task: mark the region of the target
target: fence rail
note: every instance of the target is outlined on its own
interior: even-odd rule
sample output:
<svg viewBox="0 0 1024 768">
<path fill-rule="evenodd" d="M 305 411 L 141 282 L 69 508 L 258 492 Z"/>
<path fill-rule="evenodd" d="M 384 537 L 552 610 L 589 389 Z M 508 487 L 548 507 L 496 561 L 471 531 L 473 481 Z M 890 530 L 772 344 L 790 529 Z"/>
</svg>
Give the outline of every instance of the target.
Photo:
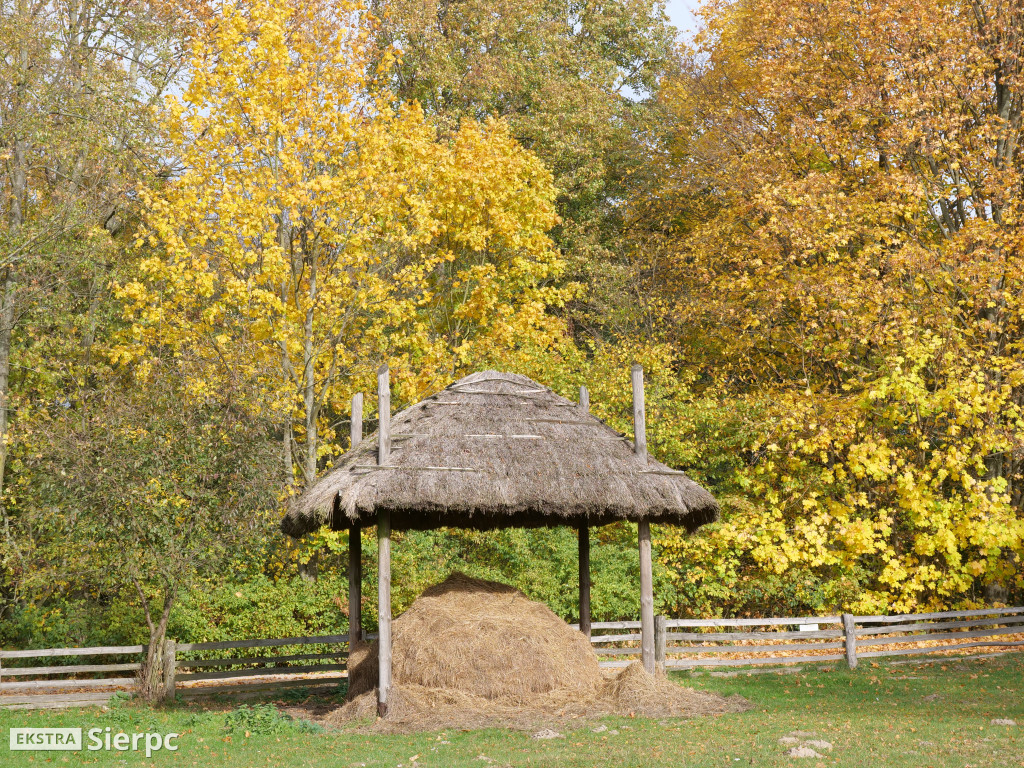
<svg viewBox="0 0 1024 768">
<path fill-rule="evenodd" d="M 881 616 L 843 614 L 827 616 L 779 617 L 748 619 L 666 619 L 658 616 L 655 629 L 656 662 L 662 669 L 683 669 L 701 667 L 833 662 L 844 660 L 854 669 L 859 659 L 876 657 L 955 652 L 983 648 L 1008 649 L 1024 645 L 1024 607 Z M 592 625 L 592 643 L 604 666 L 621 666 L 630 662 L 607 657 L 640 656 L 640 632 L 625 633 L 621 630 L 639 630 L 640 622 L 597 622 Z M 979 638 L 994 638 L 981 642 L 975 642 Z M 673 629 L 698 630 L 694 631 L 668 631 Z"/>
<path fill-rule="evenodd" d="M 213 642 L 181 643 L 167 640 L 163 648 L 163 669 L 166 694 L 192 698 L 206 695 L 301 686 L 318 687 L 337 684 L 347 678 L 348 634 L 331 635 Z M 142 669 L 146 646 L 138 645 L 22 650 L 0 650 L 0 708 L 50 708 L 104 703 L 114 691 L 135 688 L 136 677 L 123 677 L 124 672 L 138 673 Z M 74 659 L 86 656 L 105 657 L 98 663 L 58 663 L 63 659 Z M 54 663 L 47 666 L 22 664 L 38 658 L 53 659 Z M 307 653 L 287 653 L 291 649 L 316 651 Z"/>
<path fill-rule="evenodd" d="M 167 695 L 172 696 L 177 692 L 189 698 L 216 693 L 231 693 L 277 687 L 334 685 L 347 679 L 348 634 L 197 643 L 177 643 L 168 640 L 164 653 L 165 663 L 164 675 Z M 178 653 L 242 650 L 271 649 L 270 655 L 226 655 L 219 653 L 215 658 L 179 658 Z M 316 646 L 322 648 L 316 652 L 280 654 L 276 649 L 284 647 Z M 377 634 L 364 635 L 367 640 L 376 639 Z M 337 646 L 332 650 L 321 650 L 325 646 Z"/>
<path fill-rule="evenodd" d="M 655 622 L 655 659 L 661 669 L 756 666 L 846 661 L 851 668 L 868 658 L 1024 647 L 1024 607 L 885 616 L 843 615 L 746 619 L 671 619 L 659 616 Z M 168 639 L 163 649 L 165 694 L 191 697 L 301 686 L 317 687 L 335 685 L 347 678 L 348 634 L 212 642 L 180 643 Z M 102 704 L 114 690 L 134 687 L 136 678 L 108 675 L 142 670 L 144 645 L 0 651 L 0 708 L 34 708 Z M 640 655 L 640 621 L 593 622 L 591 642 L 603 666 L 616 667 L 631 663 L 627 657 Z M 85 656 L 102 657 L 94 663 L 58 663 L 62 659 L 76 660 Z M 46 665 L 23 660 L 53 659 Z"/>
</svg>

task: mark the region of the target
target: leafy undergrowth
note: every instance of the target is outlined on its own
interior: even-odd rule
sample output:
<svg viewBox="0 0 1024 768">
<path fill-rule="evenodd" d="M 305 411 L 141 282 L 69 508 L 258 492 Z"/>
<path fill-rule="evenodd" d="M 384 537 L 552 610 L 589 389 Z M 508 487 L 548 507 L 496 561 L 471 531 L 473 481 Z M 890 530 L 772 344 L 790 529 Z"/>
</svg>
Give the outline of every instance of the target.
<svg viewBox="0 0 1024 768">
<path fill-rule="evenodd" d="M 183 705 L 156 710 L 130 704 L 103 711 L 97 709 L 25 712 L 0 711 L 0 727 L 74 727 L 181 733 L 177 752 L 159 751 L 148 761 L 142 753 L 123 752 L 37 753 L 7 751 L 6 743 L 0 745 L 0 765 L 31 765 L 51 760 L 60 765 L 132 765 L 149 763 L 208 767 L 310 766 L 424 768 L 430 766 L 486 768 L 504 766 L 556 767 L 613 766 L 838 765 L 851 768 L 887 766 L 940 767 L 1024 766 L 1024 653 L 990 660 L 899 665 L 865 664 L 858 670 L 805 668 L 800 673 L 747 675 L 741 671 L 734 677 L 672 675 L 678 682 L 726 694 L 740 693 L 756 705 L 747 713 L 682 721 L 647 721 L 636 718 L 610 718 L 565 729 L 555 738 L 535 739 L 529 734 L 493 730 L 469 732 L 450 731 L 409 736 L 380 736 L 324 731 L 306 719 L 337 703 L 331 700 L 279 701 L 282 715 L 261 703 L 230 707 Z M 816 746 L 820 758 L 801 759 L 786 755 L 792 745 L 827 741 L 833 747 Z M 995 719 L 1014 720 L 1021 726 L 992 724 Z"/>
</svg>

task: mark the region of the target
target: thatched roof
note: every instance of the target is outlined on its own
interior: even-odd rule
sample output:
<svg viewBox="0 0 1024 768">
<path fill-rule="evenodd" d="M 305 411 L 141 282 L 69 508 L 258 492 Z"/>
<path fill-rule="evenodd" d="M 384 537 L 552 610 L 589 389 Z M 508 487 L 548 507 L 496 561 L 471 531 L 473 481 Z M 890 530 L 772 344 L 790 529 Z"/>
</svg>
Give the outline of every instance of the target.
<svg viewBox="0 0 1024 768">
<path fill-rule="evenodd" d="M 474 528 L 599 525 L 625 519 L 680 524 L 691 530 L 718 518 L 718 505 L 711 495 L 684 474 L 650 458 L 636 456 L 631 440 L 572 403 L 525 376 L 486 370 L 469 376 L 391 417 L 392 449 L 386 466 L 378 467 L 376 433 L 339 458 L 332 469 L 295 501 L 282 523 L 282 530 L 296 537 L 328 523 L 337 530 L 354 523 L 373 524 L 378 510 L 389 510 L 394 529 L 429 529 L 442 526 Z"/>
</svg>

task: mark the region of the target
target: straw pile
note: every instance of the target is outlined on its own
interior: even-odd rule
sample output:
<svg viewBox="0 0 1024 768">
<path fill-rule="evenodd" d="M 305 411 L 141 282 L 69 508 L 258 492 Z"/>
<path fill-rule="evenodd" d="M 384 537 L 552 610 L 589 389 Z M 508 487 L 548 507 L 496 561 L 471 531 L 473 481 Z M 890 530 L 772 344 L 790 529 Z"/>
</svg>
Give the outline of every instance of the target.
<svg viewBox="0 0 1024 768">
<path fill-rule="evenodd" d="M 393 679 L 387 716 L 375 722 L 372 729 L 393 732 L 462 728 L 500 727 L 527 728 L 564 719 L 615 714 L 661 717 L 736 712 L 748 708 L 744 699 L 697 692 L 648 675 L 637 662 L 617 674 L 603 675 L 589 641 L 543 605 L 529 600 L 513 587 L 454 574 L 445 581 L 426 590 L 393 625 Z M 376 717 L 377 647 L 375 643 L 354 648 L 350 663 L 350 689 L 347 704 L 325 717 L 327 724 L 340 725 Z"/>
</svg>

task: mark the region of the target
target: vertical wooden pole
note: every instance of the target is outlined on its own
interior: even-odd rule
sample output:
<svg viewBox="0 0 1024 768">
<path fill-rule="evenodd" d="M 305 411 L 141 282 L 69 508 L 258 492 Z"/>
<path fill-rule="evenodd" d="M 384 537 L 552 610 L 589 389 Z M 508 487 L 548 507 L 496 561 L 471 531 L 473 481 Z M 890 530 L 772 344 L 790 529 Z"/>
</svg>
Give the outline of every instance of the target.
<svg viewBox="0 0 1024 768">
<path fill-rule="evenodd" d="M 655 674 L 655 656 L 652 561 L 650 526 L 645 518 L 638 523 L 638 532 L 640 567 L 641 639 L 642 660 L 645 670 L 651 674 Z"/>
<path fill-rule="evenodd" d="M 850 669 L 855 669 L 858 664 L 856 652 L 856 623 L 853 615 L 845 613 L 842 616 L 842 620 L 844 632 L 846 659 Z"/>
<path fill-rule="evenodd" d="M 164 639 L 163 662 L 164 687 L 163 698 L 166 701 L 173 701 L 175 693 L 176 649 L 176 641 L 168 639 Z"/>
<path fill-rule="evenodd" d="M 591 606 L 590 602 L 591 594 L 590 548 L 589 525 L 581 525 L 578 530 L 579 595 L 579 617 L 580 631 L 589 639 L 591 635 Z"/>
<path fill-rule="evenodd" d="M 379 644 L 378 661 L 379 666 L 378 701 L 378 716 L 386 716 L 388 692 L 391 686 L 392 663 L 391 600 L 391 520 L 389 511 L 378 511 L 378 582 Z M 379 419 L 378 444 L 378 465 L 386 465 L 390 451 L 390 389 L 388 368 L 386 364 L 378 370 L 378 415 Z"/>
<path fill-rule="evenodd" d="M 349 650 L 351 655 L 353 644 L 362 640 L 361 613 L 362 562 L 361 553 L 361 525 L 350 525 L 348 530 L 349 550 L 349 564 L 348 568 L 349 590 L 348 600 L 349 604 Z M 352 410 L 350 426 L 350 450 L 358 446 L 362 440 L 363 393 L 356 393 L 352 399 Z"/>
<path fill-rule="evenodd" d="M 592 633 L 591 624 L 591 582 L 589 525 L 585 524 L 578 527 L 578 558 L 579 580 L 579 615 L 580 631 L 589 639 Z M 589 414 L 589 391 L 586 386 L 580 386 L 578 410 Z"/>
<path fill-rule="evenodd" d="M 350 449 L 354 448 L 362 441 L 363 424 L 363 395 L 361 392 L 353 395 L 351 407 L 350 436 Z"/>
<path fill-rule="evenodd" d="M 666 617 L 659 615 L 654 617 L 655 668 L 659 675 L 665 675 L 666 671 L 666 658 L 667 634 Z"/>
<path fill-rule="evenodd" d="M 391 682 L 392 665 L 391 600 L 391 529 L 390 512 L 381 510 L 378 514 L 378 573 L 379 591 L 378 595 L 379 609 L 379 650 L 378 654 L 379 674 L 378 697 L 378 715 L 383 718 L 387 712 L 387 700 Z"/>
<path fill-rule="evenodd" d="M 656 671 L 654 629 L 652 553 L 649 521 L 645 519 L 638 522 L 638 540 L 640 565 L 641 645 L 643 666 L 647 672 L 653 675 Z M 647 449 L 645 423 L 645 410 L 643 368 L 638 364 L 633 364 L 631 373 L 633 404 L 634 436 L 635 453 L 646 461 Z"/>
<path fill-rule="evenodd" d="M 377 376 L 378 382 L 378 417 L 379 421 L 378 438 L 378 465 L 386 465 L 390 455 L 391 442 L 390 429 L 390 394 L 389 371 L 386 363 L 379 368 Z"/>
<path fill-rule="evenodd" d="M 354 644 L 362 640 L 361 621 L 361 588 L 362 584 L 361 525 L 351 525 L 348 530 L 349 554 L 348 576 L 349 580 L 349 592 L 348 596 L 349 610 L 349 650 L 351 654 Z"/>
<path fill-rule="evenodd" d="M 643 370 L 639 364 L 634 364 L 631 371 L 633 403 L 634 437 L 635 452 L 638 456 L 647 457 L 647 448 L 645 422 L 645 404 Z"/>
</svg>

